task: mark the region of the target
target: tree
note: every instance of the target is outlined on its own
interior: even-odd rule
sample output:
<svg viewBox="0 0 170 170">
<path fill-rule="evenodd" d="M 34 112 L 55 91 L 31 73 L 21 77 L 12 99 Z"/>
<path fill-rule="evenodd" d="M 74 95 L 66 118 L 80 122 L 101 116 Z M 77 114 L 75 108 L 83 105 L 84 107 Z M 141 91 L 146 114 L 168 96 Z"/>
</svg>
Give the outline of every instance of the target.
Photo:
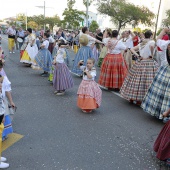
<svg viewBox="0 0 170 170">
<path fill-rule="evenodd" d="M 139 23 L 150 26 L 153 25 L 152 19 L 153 20 L 155 16 L 153 12 L 151 12 L 147 7 L 141 6 L 143 7 L 135 6 L 134 4 L 128 3 L 124 0 L 102 0 L 98 2 L 97 7 L 99 13 L 107 15 L 111 17 L 111 21 L 118 26 L 118 32 L 123 26 L 124 28 L 127 24 L 131 24 L 134 27 L 138 25 Z"/>
<path fill-rule="evenodd" d="M 91 32 L 95 32 L 98 27 L 99 29 L 99 26 L 97 22 L 93 20 L 90 25 L 89 31 L 90 30 Z"/>
<path fill-rule="evenodd" d="M 34 21 L 29 21 L 28 23 L 28 27 L 29 27 L 33 29 L 34 29 L 38 28 L 38 24 Z"/>
<path fill-rule="evenodd" d="M 52 17 L 45 17 L 45 24 L 49 24 L 50 31 L 51 30 L 53 30 L 53 28 L 55 25 L 59 25 L 60 23 L 60 19 L 58 15 L 56 15 Z"/>
<path fill-rule="evenodd" d="M 64 19 L 61 21 L 63 25 L 67 25 L 67 27 L 72 27 L 76 28 L 80 26 L 80 22 L 83 22 L 84 20 L 85 13 L 76 9 L 73 9 L 74 3 L 75 5 L 75 0 L 67 0 L 67 4 L 68 8 L 65 9 L 62 15 L 64 16 Z"/>
<path fill-rule="evenodd" d="M 167 18 L 162 21 L 162 25 L 166 27 L 168 27 L 170 24 L 170 10 L 167 10 L 166 13 Z"/>
<path fill-rule="evenodd" d="M 84 20 L 85 13 L 76 9 L 68 9 L 66 8 L 62 15 L 64 16 L 64 20 L 62 22 L 63 24 L 67 24 L 68 27 L 73 26 L 75 28 L 79 27 L 81 22 L 85 21 Z"/>
<path fill-rule="evenodd" d="M 75 0 L 67 0 L 67 3 L 68 9 L 72 9 L 75 3 Z"/>
</svg>

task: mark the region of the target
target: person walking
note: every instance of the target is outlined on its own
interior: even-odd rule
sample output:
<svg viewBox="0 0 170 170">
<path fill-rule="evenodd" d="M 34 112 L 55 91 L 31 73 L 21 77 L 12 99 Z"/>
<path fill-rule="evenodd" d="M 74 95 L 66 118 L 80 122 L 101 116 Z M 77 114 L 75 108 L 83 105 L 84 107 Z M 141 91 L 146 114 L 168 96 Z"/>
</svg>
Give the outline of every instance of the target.
<svg viewBox="0 0 170 170">
<path fill-rule="evenodd" d="M 14 50 L 15 44 L 15 40 L 16 32 L 15 27 L 13 24 L 12 26 L 8 28 L 7 32 L 8 36 L 8 45 L 9 53 L 15 53 Z"/>
</svg>

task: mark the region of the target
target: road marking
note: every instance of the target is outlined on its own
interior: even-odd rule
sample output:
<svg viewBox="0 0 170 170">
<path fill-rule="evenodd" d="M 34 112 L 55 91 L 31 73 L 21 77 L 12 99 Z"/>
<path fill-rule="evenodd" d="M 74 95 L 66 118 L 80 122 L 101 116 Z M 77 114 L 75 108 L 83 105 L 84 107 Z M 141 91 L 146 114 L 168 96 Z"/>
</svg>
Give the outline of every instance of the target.
<svg viewBox="0 0 170 170">
<path fill-rule="evenodd" d="M 2 142 L 2 152 L 9 148 L 10 147 L 24 137 L 22 136 L 24 135 L 22 135 L 15 133 L 11 133 L 13 134 L 9 134 L 7 139 L 6 140 Z"/>
</svg>

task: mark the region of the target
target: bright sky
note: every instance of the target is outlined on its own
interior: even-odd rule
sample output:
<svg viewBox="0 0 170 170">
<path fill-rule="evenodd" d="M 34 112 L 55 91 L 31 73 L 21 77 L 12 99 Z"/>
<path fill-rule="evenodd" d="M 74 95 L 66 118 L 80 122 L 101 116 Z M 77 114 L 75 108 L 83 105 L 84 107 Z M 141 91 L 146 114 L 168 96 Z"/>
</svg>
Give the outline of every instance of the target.
<svg viewBox="0 0 170 170">
<path fill-rule="evenodd" d="M 2 19 L 15 16 L 19 13 L 27 13 L 28 16 L 35 15 L 44 14 L 44 13 L 43 9 L 35 7 L 36 6 L 43 6 L 44 4 L 44 0 L 4 0 L 0 5 L 0 19 Z M 67 0 L 46 0 L 45 3 L 47 8 L 46 9 L 46 16 L 52 16 L 56 14 L 58 14 L 61 18 L 62 20 L 62 13 L 67 6 Z M 83 5 L 82 0 L 76 0 L 76 3 L 74 7 L 80 10 L 85 10 L 85 6 Z M 94 6 L 91 6 L 89 10 L 95 12 L 96 12 L 96 10 Z"/>
</svg>

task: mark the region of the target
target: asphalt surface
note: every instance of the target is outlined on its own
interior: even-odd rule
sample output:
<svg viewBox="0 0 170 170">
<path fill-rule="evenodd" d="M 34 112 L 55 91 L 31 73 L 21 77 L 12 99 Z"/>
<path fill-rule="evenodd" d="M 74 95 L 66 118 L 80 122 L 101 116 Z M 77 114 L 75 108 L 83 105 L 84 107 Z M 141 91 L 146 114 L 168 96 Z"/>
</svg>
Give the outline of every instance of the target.
<svg viewBox="0 0 170 170">
<path fill-rule="evenodd" d="M 53 93 L 54 89 L 47 79 L 40 76 L 41 71 L 36 71 L 19 62 L 19 50 L 14 54 L 9 54 L 7 48 L 7 37 L 3 35 L 2 46 L 7 56 L 6 61 L 5 70 L 9 79 L 12 83 L 12 91 L 13 99 L 18 108 L 17 112 L 14 118 L 13 124 L 14 132 L 25 136 L 22 139 L 3 152 L 3 156 L 7 157 L 11 170 L 161 170 L 168 169 L 164 164 L 156 159 L 153 150 L 153 143 L 164 124 L 158 120 L 143 111 L 140 107 L 130 103 L 117 95 L 106 90 L 103 90 L 102 103 L 101 107 L 93 113 L 87 114 L 83 113 L 76 105 L 77 98 L 76 93 L 82 78 L 73 75 L 75 86 L 68 90 L 64 96 L 57 96 Z M 71 58 L 74 58 L 74 53 L 70 51 Z M 98 73 L 99 76 L 99 68 Z"/>
</svg>

